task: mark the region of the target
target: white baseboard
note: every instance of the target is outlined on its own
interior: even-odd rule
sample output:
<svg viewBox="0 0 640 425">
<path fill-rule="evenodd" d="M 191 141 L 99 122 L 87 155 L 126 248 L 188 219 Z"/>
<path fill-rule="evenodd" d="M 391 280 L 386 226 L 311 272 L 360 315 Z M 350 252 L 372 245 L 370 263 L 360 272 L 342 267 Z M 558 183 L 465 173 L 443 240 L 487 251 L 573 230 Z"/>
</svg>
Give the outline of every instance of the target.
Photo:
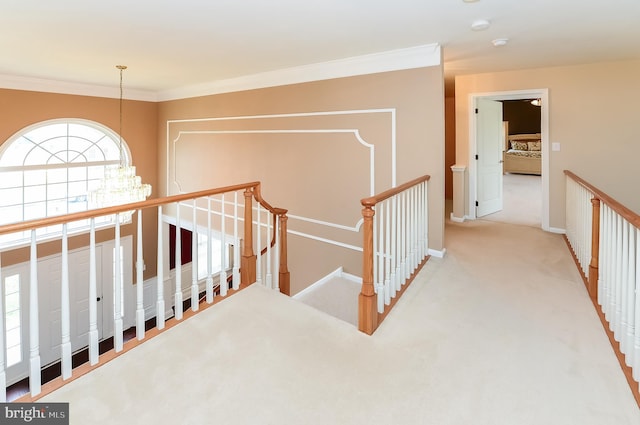
<svg viewBox="0 0 640 425">
<path fill-rule="evenodd" d="M 443 250 L 438 250 L 430 249 L 428 250 L 428 254 L 434 257 L 439 258 L 444 258 L 444 257 L 446 253 L 446 248 L 441 249 Z"/>
<path fill-rule="evenodd" d="M 561 228 L 549 227 L 548 231 L 552 233 L 561 234 L 566 234 L 566 230 Z"/>
<path fill-rule="evenodd" d="M 339 268 L 328 274 L 301 291 L 291 297 L 296 299 L 311 291 L 315 288 L 321 285 L 334 278 L 342 278 L 351 281 L 360 283 L 363 279 L 361 277 L 350 274 L 343 271 L 343 267 L 339 267 Z"/>
<path fill-rule="evenodd" d="M 450 220 L 453 222 L 461 223 L 465 221 L 465 216 L 461 217 L 455 217 L 453 213 L 453 211 L 450 215 Z"/>
</svg>

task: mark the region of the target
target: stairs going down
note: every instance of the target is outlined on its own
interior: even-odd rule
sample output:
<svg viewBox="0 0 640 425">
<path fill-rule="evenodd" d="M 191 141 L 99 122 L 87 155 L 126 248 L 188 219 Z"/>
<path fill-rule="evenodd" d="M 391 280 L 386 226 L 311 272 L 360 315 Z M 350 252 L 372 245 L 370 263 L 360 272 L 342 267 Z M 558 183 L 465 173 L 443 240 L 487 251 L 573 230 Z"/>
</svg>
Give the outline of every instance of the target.
<svg viewBox="0 0 640 425">
<path fill-rule="evenodd" d="M 327 278 L 320 281 L 312 285 L 294 296 L 293 298 L 323 312 L 358 327 L 358 296 L 361 290 L 361 281 L 358 277 L 339 272 L 331 275 Z"/>
</svg>

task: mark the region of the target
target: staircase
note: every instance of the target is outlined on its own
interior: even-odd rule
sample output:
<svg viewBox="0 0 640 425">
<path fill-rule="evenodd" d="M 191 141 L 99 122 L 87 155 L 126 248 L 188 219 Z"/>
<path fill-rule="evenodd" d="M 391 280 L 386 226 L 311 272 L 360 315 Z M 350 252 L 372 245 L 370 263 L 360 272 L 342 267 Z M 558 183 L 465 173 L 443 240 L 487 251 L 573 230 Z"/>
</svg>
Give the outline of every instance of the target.
<svg viewBox="0 0 640 425">
<path fill-rule="evenodd" d="M 293 298 L 345 322 L 358 326 L 358 297 L 361 290 L 361 278 L 343 272 L 342 269 L 338 269 L 327 277 L 317 282 L 301 292 L 295 295 Z"/>
</svg>

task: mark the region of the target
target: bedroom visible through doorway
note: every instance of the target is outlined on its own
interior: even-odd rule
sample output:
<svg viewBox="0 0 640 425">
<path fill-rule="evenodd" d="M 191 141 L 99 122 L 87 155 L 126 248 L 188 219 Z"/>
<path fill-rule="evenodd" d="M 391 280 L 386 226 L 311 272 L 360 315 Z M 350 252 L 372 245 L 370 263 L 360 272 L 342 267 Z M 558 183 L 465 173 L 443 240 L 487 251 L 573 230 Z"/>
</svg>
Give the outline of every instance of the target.
<svg viewBox="0 0 640 425">
<path fill-rule="evenodd" d="M 542 189 L 541 142 L 542 125 L 541 102 L 540 98 L 528 98 L 498 100 L 503 106 L 503 135 L 502 139 L 503 163 L 503 185 L 502 189 L 503 203 L 502 210 L 479 218 L 486 220 L 517 224 L 538 227 L 542 227 L 542 205 L 543 193 Z"/>
</svg>

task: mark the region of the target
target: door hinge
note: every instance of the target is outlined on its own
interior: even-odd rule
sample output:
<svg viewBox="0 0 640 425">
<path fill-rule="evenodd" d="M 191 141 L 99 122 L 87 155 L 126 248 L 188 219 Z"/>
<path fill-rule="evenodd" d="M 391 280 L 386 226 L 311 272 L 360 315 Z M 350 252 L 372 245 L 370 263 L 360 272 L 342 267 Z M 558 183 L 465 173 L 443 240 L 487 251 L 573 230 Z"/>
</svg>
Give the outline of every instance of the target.
<svg viewBox="0 0 640 425">
<path fill-rule="evenodd" d="M 475 113 L 478 114 L 479 113 L 479 109 L 477 108 L 475 108 Z"/>
<path fill-rule="evenodd" d="M 479 205 L 478 201 L 475 201 L 475 206 L 478 207 Z"/>
<path fill-rule="evenodd" d="M 478 161 L 479 157 L 476 153 L 475 158 L 476 161 L 477 159 Z"/>
</svg>

